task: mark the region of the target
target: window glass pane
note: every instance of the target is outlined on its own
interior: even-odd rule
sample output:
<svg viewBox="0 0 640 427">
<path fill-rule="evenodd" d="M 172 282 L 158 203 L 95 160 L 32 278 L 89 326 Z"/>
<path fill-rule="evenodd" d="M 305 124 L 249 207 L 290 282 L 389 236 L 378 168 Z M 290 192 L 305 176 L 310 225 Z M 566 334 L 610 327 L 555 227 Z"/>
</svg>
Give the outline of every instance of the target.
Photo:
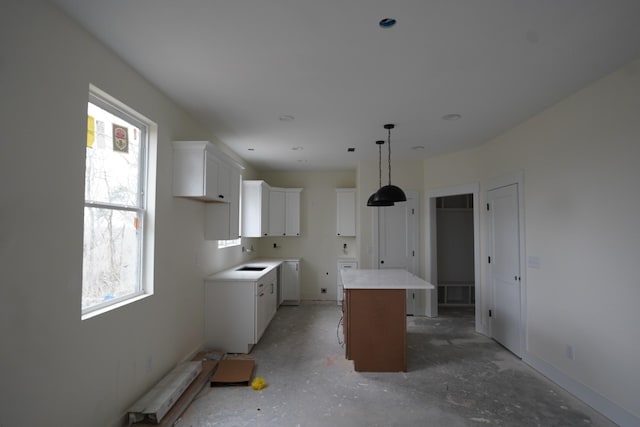
<svg viewBox="0 0 640 427">
<path fill-rule="evenodd" d="M 236 239 L 230 240 L 218 240 L 218 248 L 224 248 L 229 247 L 238 246 L 242 243 L 240 238 Z"/>
<path fill-rule="evenodd" d="M 87 140 L 85 182 L 85 200 L 89 202 L 95 202 L 120 205 L 141 207 L 141 164 L 141 141 L 142 137 L 140 128 L 116 116 L 93 104 L 88 103 L 89 127 L 93 126 L 93 137 Z"/>
<path fill-rule="evenodd" d="M 139 212 L 131 211 L 85 207 L 84 216 L 84 247 L 83 272 L 82 310 L 115 299 L 140 292 L 140 271 L 142 216 Z"/>
</svg>

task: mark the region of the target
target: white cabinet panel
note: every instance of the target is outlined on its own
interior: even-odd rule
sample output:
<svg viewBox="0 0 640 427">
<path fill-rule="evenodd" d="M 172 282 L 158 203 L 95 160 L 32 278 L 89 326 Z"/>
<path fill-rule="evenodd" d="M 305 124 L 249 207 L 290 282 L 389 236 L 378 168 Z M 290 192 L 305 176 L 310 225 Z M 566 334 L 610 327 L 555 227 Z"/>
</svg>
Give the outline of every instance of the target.
<svg viewBox="0 0 640 427">
<path fill-rule="evenodd" d="M 279 188 L 271 188 L 269 198 L 269 236 L 285 236 L 285 204 L 286 196 L 285 189 Z"/>
<path fill-rule="evenodd" d="M 236 281 L 218 282 L 211 282 L 207 281 L 205 285 L 205 332 L 204 347 L 234 353 L 248 353 L 255 343 L 256 313 L 256 289 L 255 282 L 240 282 Z"/>
<path fill-rule="evenodd" d="M 285 196 L 285 236 L 298 236 L 301 234 L 300 225 L 300 198 L 302 189 L 286 189 Z"/>
<path fill-rule="evenodd" d="M 230 190 L 228 198 L 229 203 L 207 203 L 205 217 L 205 240 L 230 240 L 240 238 L 239 205 L 241 178 L 239 171 L 231 169 L 229 178 L 230 184 Z"/>
<path fill-rule="evenodd" d="M 303 189 L 289 188 L 274 188 L 272 187 L 270 191 L 269 210 L 269 236 L 300 236 L 300 193 Z"/>
<path fill-rule="evenodd" d="M 248 353 L 260 339 L 276 312 L 277 308 L 277 269 L 273 269 L 256 281 L 218 280 L 205 280 L 205 347 L 232 353 Z"/>
<path fill-rule="evenodd" d="M 337 235 L 342 237 L 349 236 L 356 236 L 356 190 L 352 188 L 336 188 L 337 206 Z"/>
<path fill-rule="evenodd" d="M 239 218 L 240 184 L 242 166 L 225 154 L 212 144 L 206 141 L 174 141 L 173 146 L 173 194 L 177 197 L 183 197 L 207 202 L 204 228 L 205 240 L 224 240 L 235 239 L 239 237 Z"/>
<path fill-rule="evenodd" d="M 242 237 L 262 237 L 268 235 L 269 219 L 269 207 L 270 187 L 265 181 L 257 180 L 250 180 L 242 182 Z"/>
<path fill-rule="evenodd" d="M 343 285 L 340 272 L 342 270 L 349 269 L 349 270 L 358 268 L 358 261 L 354 259 L 342 259 L 338 261 L 337 274 L 337 304 L 342 306 L 344 296 L 343 289 Z"/>
<path fill-rule="evenodd" d="M 283 262 L 281 266 L 281 278 L 280 283 L 282 304 L 289 305 L 298 305 L 300 302 L 300 262 L 298 261 L 289 260 Z"/>
<path fill-rule="evenodd" d="M 270 187 L 266 182 L 257 180 L 243 181 L 242 210 L 242 236 L 247 237 L 282 236 L 300 236 L 300 195 L 302 188 L 282 188 Z"/>
<path fill-rule="evenodd" d="M 238 171 L 242 167 L 208 141 L 174 141 L 173 146 L 173 196 L 184 197 L 208 201 L 228 202 L 231 196 L 230 178 L 233 169 Z"/>
</svg>

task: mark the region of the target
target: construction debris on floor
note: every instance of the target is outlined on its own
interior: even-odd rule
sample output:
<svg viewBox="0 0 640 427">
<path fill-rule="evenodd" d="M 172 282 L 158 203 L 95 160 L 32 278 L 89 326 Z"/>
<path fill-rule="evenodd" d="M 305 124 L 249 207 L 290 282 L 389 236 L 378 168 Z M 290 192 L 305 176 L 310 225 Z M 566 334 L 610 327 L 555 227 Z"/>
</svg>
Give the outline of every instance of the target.
<svg viewBox="0 0 640 427">
<path fill-rule="evenodd" d="M 243 385 L 248 386 L 254 370 L 255 360 L 247 356 L 232 356 L 220 351 L 212 350 L 207 350 L 196 354 L 190 362 L 181 363 L 171 371 L 129 409 L 129 425 L 136 426 L 152 426 L 169 427 L 174 425 L 207 383 L 213 386 Z"/>
</svg>

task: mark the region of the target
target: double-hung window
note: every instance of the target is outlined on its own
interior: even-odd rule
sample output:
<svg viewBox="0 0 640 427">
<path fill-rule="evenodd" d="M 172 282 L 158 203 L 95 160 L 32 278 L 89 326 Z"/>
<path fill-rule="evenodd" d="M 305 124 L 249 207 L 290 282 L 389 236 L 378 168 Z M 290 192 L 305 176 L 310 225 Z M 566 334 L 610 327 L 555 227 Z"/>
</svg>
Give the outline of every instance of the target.
<svg viewBox="0 0 640 427">
<path fill-rule="evenodd" d="M 128 302 L 152 292 L 148 258 L 154 255 L 145 240 L 150 237 L 148 201 L 149 197 L 149 128 L 153 124 L 137 113 L 92 86 L 89 96 L 88 109 L 85 180 L 82 297 L 82 316 L 93 315 L 98 311 Z"/>
</svg>

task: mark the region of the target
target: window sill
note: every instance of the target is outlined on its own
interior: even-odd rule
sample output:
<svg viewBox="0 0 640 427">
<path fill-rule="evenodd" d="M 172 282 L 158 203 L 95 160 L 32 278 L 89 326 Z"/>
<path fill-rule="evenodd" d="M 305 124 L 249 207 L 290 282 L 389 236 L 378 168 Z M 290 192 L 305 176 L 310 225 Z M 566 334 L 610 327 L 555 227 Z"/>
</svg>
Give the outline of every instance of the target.
<svg viewBox="0 0 640 427">
<path fill-rule="evenodd" d="M 100 315 L 127 305 L 144 299 L 153 295 L 153 294 L 146 293 L 117 303 L 112 305 L 95 310 L 82 315 L 81 320 L 86 320 Z"/>
</svg>

